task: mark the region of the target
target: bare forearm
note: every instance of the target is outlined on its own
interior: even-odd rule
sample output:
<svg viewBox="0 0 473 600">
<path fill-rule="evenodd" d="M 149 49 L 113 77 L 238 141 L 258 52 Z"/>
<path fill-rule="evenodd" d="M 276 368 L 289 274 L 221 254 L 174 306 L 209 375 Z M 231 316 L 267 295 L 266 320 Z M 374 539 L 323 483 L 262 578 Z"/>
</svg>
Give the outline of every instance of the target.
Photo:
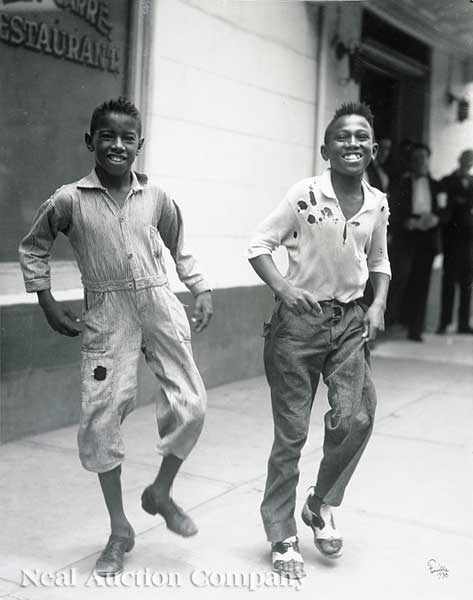
<svg viewBox="0 0 473 600">
<path fill-rule="evenodd" d="M 374 294 L 373 304 L 378 305 L 384 311 L 386 308 L 386 303 L 390 280 L 390 276 L 385 273 L 377 272 L 370 272 L 370 279 L 372 286 Z"/>
<path fill-rule="evenodd" d="M 273 291 L 277 295 L 279 295 L 288 289 L 288 284 L 276 266 L 271 256 L 267 254 L 255 257 L 249 260 L 253 268 L 258 275 Z"/>
<path fill-rule="evenodd" d="M 37 292 L 38 301 L 40 305 L 40 306 L 44 307 L 45 305 L 55 301 L 54 297 L 53 297 L 50 289 L 46 289 Z"/>
<path fill-rule="evenodd" d="M 295 287 L 286 281 L 279 271 L 270 255 L 261 255 L 249 260 L 252 266 L 261 279 L 268 285 L 288 309 L 297 314 L 314 311 L 318 313 L 321 309 L 314 295 L 305 289 Z"/>
</svg>

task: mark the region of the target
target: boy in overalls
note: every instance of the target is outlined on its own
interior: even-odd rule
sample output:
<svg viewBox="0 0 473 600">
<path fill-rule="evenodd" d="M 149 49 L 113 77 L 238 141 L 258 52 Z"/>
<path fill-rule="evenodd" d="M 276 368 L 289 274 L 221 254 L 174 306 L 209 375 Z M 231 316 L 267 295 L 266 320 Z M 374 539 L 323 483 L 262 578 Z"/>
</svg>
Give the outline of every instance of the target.
<svg viewBox="0 0 473 600">
<path fill-rule="evenodd" d="M 20 244 L 20 258 L 27 292 L 38 292 L 39 302 L 51 327 L 62 335 L 75 336 L 82 332 L 81 357 L 81 412 L 78 439 L 80 460 L 85 468 L 97 473 L 111 521 L 111 536 L 96 564 L 96 572 L 101 575 L 117 574 L 122 570 L 124 554 L 132 549 L 135 535 L 122 507 L 121 464 L 124 458 L 124 447 L 120 431 L 121 422 L 134 409 L 137 386 L 137 368 L 141 351 L 159 381 L 160 391 L 156 406 L 159 437 L 158 448 L 163 458 L 156 480 L 143 491 L 142 504 L 145 511 L 163 516 L 169 529 L 183 536 L 193 535 L 198 531 L 192 520 L 171 498 L 170 489 L 179 468 L 197 441 L 203 425 L 206 397 L 204 386 L 192 356 L 190 327 L 183 307 L 168 285 L 163 258 L 163 244 L 170 250 L 180 279 L 196 297 L 193 319 L 197 332 L 206 327 L 212 314 L 210 287 L 197 268 L 194 258 L 184 250 L 182 217 L 178 207 L 164 191 L 147 183 L 147 178 L 132 171 L 132 165 L 143 144 L 140 115 L 135 106 L 122 97 L 105 103 L 95 109 L 85 141 L 88 149 L 95 155 L 95 168 L 81 180 L 61 187 L 41 206 L 29 232 Z M 69 237 L 82 277 L 85 295 L 85 311 L 83 323 L 53 298 L 50 289 L 50 250 L 59 231 Z"/>
</svg>

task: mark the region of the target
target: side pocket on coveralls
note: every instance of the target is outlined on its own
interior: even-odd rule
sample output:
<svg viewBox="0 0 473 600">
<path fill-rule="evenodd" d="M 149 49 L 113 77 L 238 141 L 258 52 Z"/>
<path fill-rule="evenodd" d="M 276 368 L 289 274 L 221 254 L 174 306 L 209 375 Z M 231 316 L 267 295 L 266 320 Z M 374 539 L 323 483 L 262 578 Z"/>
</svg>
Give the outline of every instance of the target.
<svg viewBox="0 0 473 600">
<path fill-rule="evenodd" d="M 113 372 L 113 361 L 111 357 L 105 356 L 101 351 L 82 350 L 81 377 L 81 383 L 82 387 L 81 394 L 81 400 L 82 404 L 106 404 L 110 401 L 112 394 Z"/>
<path fill-rule="evenodd" d="M 105 352 L 104 347 L 104 341 L 106 334 L 106 325 L 109 320 L 105 318 L 103 309 L 105 302 L 106 292 L 93 292 L 84 290 L 84 301 L 83 320 L 84 324 L 81 341 L 82 351 Z"/>
<path fill-rule="evenodd" d="M 182 341 L 187 342 L 191 342 L 191 328 L 183 305 L 170 289 L 168 295 L 168 306 L 170 315 L 178 337 Z"/>
</svg>

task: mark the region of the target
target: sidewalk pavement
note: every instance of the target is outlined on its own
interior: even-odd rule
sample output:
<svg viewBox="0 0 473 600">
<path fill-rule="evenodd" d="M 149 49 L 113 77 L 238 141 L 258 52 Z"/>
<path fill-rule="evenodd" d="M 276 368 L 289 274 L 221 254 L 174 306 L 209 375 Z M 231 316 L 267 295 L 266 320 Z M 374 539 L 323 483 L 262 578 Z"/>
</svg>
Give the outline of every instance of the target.
<svg viewBox="0 0 473 600">
<path fill-rule="evenodd" d="M 125 562 L 125 575 L 107 585 L 91 576 L 94 563 L 108 536 L 108 519 L 95 476 L 81 469 L 76 450 L 76 426 L 12 442 L 0 448 L 0 598 L 27 600 L 74 600 L 94 598 L 157 598 L 192 597 L 200 595 L 226 599 L 230 594 L 260 598 L 275 592 L 313 600 L 338 599 L 467 599 L 473 589 L 472 562 L 473 550 L 471 464 L 472 438 L 473 336 L 427 336 L 424 345 L 398 340 L 382 342 L 373 354 L 373 369 L 378 392 L 378 408 L 375 432 L 347 491 L 344 503 L 334 514 L 345 539 L 345 554 L 339 561 L 327 561 L 314 549 L 310 530 L 300 522 L 301 549 L 305 557 L 307 575 L 300 586 L 271 578 L 269 552 L 259 516 L 267 458 L 273 437 L 268 388 L 263 377 L 241 381 L 210 390 L 207 423 L 201 439 L 175 485 L 175 499 L 191 513 L 201 529 L 198 537 L 182 539 L 167 531 L 162 520 L 145 514 L 139 506 L 142 488 L 153 480 L 160 459 L 154 450 L 155 428 L 153 406 L 138 409 L 124 424 L 127 458 L 123 468 L 124 497 L 127 513 L 137 533 L 136 546 Z M 316 398 L 309 439 L 302 455 L 297 514 L 312 481 L 321 456 L 323 414 L 328 408 L 322 383 Z"/>
</svg>

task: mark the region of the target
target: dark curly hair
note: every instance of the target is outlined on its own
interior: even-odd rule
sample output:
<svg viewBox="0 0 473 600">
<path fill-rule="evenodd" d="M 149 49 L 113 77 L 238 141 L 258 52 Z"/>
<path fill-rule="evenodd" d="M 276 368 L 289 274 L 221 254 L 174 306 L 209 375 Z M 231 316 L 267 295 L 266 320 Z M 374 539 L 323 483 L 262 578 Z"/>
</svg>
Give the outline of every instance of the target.
<svg viewBox="0 0 473 600">
<path fill-rule="evenodd" d="M 95 108 L 92 114 L 90 124 L 90 135 L 93 135 L 98 125 L 99 120 L 106 114 L 113 112 L 128 115 L 134 118 L 137 123 L 140 134 L 141 132 L 141 116 L 139 111 L 134 104 L 124 97 L 120 97 L 117 99 L 112 99 L 105 102 Z"/>
<path fill-rule="evenodd" d="M 325 131 L 324 138 L 324 143 L 327 144 L 330 130 L 338 119 L 344 116 L 351 115 L 358 115 L 365 118 L 370 125 L 374 136 L 374 116 L 369 105 L 363 102 L 348 102 L 342 104 L 335 112 Z"/>
</svg>

